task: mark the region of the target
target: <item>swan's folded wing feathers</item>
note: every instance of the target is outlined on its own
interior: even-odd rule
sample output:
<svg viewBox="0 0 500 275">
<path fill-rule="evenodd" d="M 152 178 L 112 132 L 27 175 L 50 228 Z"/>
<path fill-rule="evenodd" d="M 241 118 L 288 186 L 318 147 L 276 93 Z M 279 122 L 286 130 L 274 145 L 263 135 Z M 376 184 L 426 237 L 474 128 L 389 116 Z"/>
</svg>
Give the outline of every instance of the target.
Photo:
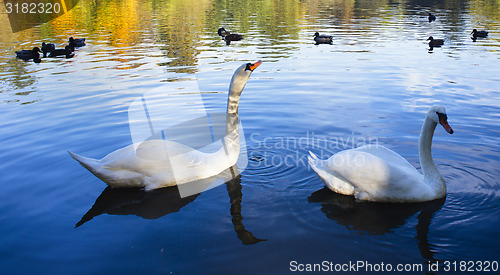
<svg viewBox="0 0 500 275">
<path fill-rule="evenodd" d="M 389 167 L 377 156 L 362 151 L 354 150 L 345 150 L 334 155 L 326 161 L 324 163 L 325 167 L 348 181 L 357 189 L 367 189 L 380 188 L 386 185 L 390 178 Z"/>
<path fill-rule="evenodd" d="M 384 146 L 376 144 L 368 145 L 359 147 L 353 150 L 365 152 L 378 157 L 383 160 L 387 163 L 391 163 L 391 165 L 395 165 L 407 168 L 408 169 L 416 171 L 415 167 L 409 163 L 406 159 L 392 150 Z"/>
<path fill-rule="evenodd" d="M 353 195 L 355 190 L 353 186 L 347 181 L 333 171 L 328 169 L 323 165 L 328 161 L 321 160 L 314 154 L 311 152 L 309 152 L 310 156 L 308 156 L 309 165 L 317 174 L 329 189 L 335 192 L 345 195 Z"/>
<path fill-rule="evenodd" d="M 200 176 L 205 177 L 213 172 L 213 154 L 209 154 L 198 151 L 176 142 L 161 140 L 151 140 L 138 145 L 130 145 L 115 151 L 109 154 L 99 161 L 100 165 L 99 169 L 94 174 L 112 186 L 148 186 L 147 190 L 156 188 L 160 186 L 170 186 L 180 184 L 194 180 L 197 180 Z"/>
<path fill-rule="evenodd" d="M 355 197 L 362 200 L 385 201 L 395 201 L 407 199 L 412 200 L 415 194 L 426 193 L 428 188 L 420 184 L 423 179 L 422 175 L 412 167 L 412 169 L 400 162 L 392 162 L 375 155 L 362 150 L 347 150 L 338 153 L 331 157 L 325 164 L 326 168 L 333 174 L 338 174 L 355 187 Z"/>
</svg>

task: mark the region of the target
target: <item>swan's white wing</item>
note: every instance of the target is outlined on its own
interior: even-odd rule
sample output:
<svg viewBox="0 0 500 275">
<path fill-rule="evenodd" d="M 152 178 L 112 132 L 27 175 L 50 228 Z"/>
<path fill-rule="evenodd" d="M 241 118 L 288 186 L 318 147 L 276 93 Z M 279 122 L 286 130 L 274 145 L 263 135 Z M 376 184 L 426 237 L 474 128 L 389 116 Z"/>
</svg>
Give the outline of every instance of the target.
<svg viewBox="0 0 500 275">
<path fill-rule="evenodd" d="M 403 167 L 401 168 L 406 168 L 410 170 L 416 170 L 414 166 L 412 165 L 404 158 L 397 153 L 390 149 L 381 145 L 366 145 L 353 149 L 353 150 L 365 152 L 373 155 L 378 157 L 383 160 L 393 165 Z"/>
<path fill-rule="evenodd" d="M 197 155 L 193 152 L 197 152 L 201 155 L 206 154 L 179 143 L 166 140 L 152 140 L 143 142 L 139 145 L 136 144 L 130 145 L 112 152 L 100 160 L 101 166 L 111 169 L 121 168 L 131 170 L 141 170 L 154 165 L 157 168 L 163 169 L 165 167 L 160 167 L 162 163 L 168 165 L 171 158 L 183 155 L 188 155 L 182 160 L 192 163 L 197 163 L 196 159 Z"/>
<path fill-rule="evenodd" d="M 138 146 L 130 145 L 115 151 L 109 154 L 99 161 L 100 167 L 91 171 L 108 184 L 122 187 L 129 186 L 146 186 L 147 189 L 176 185 L 216 175 L 225 169 L 233 165 L 225 153 L 223 148 L 214 153 L 204 153 L 179 143 L 166 140 L 151 140 L 143 142 Z"/>
<path fill-rule="evenodd" d="M 325 167 L 325 163 L 327 163 L 327 161 L 320 160 L 316 155 L 309 151 L 310 155 L 308 158 L 310 166 L 316 173 L 321 179 L 329 189 L 337 193 L 345 195 L 354 195 L 355 191 L 354 186 L 350 184 L 347 180 L 344 179 L 334 171 Z"/>
</svg>

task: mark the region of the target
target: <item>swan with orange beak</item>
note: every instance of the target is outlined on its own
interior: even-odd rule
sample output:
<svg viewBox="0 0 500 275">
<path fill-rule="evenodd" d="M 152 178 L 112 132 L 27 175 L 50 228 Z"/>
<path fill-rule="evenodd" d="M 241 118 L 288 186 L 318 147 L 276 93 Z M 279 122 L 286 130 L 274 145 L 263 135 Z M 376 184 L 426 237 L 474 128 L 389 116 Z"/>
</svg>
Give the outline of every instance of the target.
<svg viewBox="0 0 500 275">
<path fill-rule="evenodd" d="M 384 202 L 420 202 L 434 200 L 446 196 L 446 185 L 442 177 L 434 164 L 431 153 L 432 138 L 437 124 L 441 124 L 449 134 L 455 133 L 448 123 L 445 107 L 439 106 L 433 106 L 428 111 L 421 130 L 418 149 L 422 173 L 401 156 L 395 152 L 381 145 L 368 145 L 339 152 L 325 160 L 321 160 L 310 151 L 309 164 L 328 188 L 337 193 L 354 196 L 357 200 Z"/>
<path fill-rule="evenodd" d="M 178 185 L 199 180 L 206 179 L 216 176 L 236 164 L 240 153 L 240 148 L 238 124 L 238 107 L 241 94 L 253 71 L 263 63 L 259 61 L 254 63 L 245 63 L 236 70 L 230 82 L 226 118 L 226 133 L 222 140 L 222 146 L 218 151 L 211 153 L 203 152 L 174 141 L 159 139 L 147 140 L 138 144 L 133 144 L 110 153 L 102 159 L 94 159 L 85 157 L 69 152 L 71 156 L 92 173 L 111 187 L 141 187 L 148 190 Z"/>
</svg>

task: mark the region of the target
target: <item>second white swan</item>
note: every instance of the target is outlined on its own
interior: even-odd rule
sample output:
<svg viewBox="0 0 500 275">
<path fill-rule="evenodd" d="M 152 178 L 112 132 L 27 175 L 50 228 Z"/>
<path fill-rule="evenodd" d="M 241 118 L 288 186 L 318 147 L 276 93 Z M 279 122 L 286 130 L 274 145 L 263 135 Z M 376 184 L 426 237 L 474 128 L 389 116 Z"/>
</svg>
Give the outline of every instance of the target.
<svg viewBox="0 0 500 275">
<path fill-rule="evenodd" d="M 448 125 L 445 107 L 433 105 L 427 113 L 419 138 L 419 156 L 423 174 L 419 172 L 405 159 L 393 151 L 381 145 L 369 145 L 336 153 L 327 160 L 320 160 L 311 152 L 308 158 L 310 166 L 318 175 L 329 189 L 335 192 L 346 195 L 354 195 L 356 199 L 366 201 L 393 202 L 417 202 L 428 201 L 444 197 L 446 193 L 446 184 L 434 164 L 431 153 L 431 147 L 434 130 L 439 122 L 449 134 L 453 134 L 453 129 Z"/>
</svg>

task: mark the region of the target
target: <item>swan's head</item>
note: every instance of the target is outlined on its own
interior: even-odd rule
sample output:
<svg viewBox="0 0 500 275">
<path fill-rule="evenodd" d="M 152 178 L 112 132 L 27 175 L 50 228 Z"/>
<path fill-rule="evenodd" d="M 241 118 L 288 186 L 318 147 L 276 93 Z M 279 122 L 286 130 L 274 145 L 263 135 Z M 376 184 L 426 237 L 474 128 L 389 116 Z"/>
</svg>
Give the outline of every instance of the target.
<svg viewBox="0 0 500 275">
<path fill-rule="evenodd" d="M 235 72 L 232 78 L 230 86 L 230 93 L 240 94 L 245 86 L 249 78 L 252 73 L 257 67 L 261 65 L 262 61 L 257 61 L 259 62 L 251 63 L 247 63 L 240 66 Z"/>
<path fill-rule="evenodd" d="M 238 109 L 239 98 L 249 78 L 252 73 L 263 61 L 259 61 L 254 63 L 247 63 L 240 66 L 235 72 L 231 80 L 229 91 L 228 106 L 227 113 L 237 113 Z"/>
<path fill-rule="evenodd" d="M 319 32 L 315 32 L 314 37 L 318 37 L 319 36 Z"/>
<path fill-rule="evenodd" d="M 427 40 L 433 41 L 434 40 L 432 36 L 430 36 Z"/>
<path fill-rule="evenodd" d="M 426 116 L 437 124 L 441 124 L 446 131 L 450 134 L 453 134 L 453 130 L 447 121 L 447 116 L 446 112 L 445 107 L 441 106 L 435 106 L 431 107 Z"/>
</svg>

